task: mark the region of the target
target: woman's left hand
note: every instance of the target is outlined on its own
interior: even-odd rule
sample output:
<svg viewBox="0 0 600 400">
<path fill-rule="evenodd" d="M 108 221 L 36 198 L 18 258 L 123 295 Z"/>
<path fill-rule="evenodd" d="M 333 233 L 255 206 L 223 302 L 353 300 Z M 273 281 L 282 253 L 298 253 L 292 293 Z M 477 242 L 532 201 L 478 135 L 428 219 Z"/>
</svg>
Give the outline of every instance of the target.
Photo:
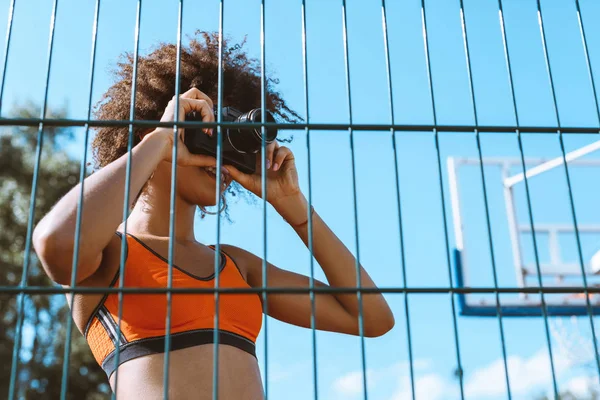
<svg viewBox="0 0 600 400">
<path fill-rule="evenodd" d="M 267 183 L 267 201 L 275 207 L 301 194 L 298 182 L 298 177 L 293 154 L 290 149 L 284 146 L 280 147 L 278 142 L 274 141 L 266 147 L 266 161 L 267 169 L 266 173 Z M 256 169 L 254 174 L 246 174 L 241 172 L 233 166 L 229 165 L 224 165 L 231 177 L 245 188 L 253 193 L 258 197 L 262 197 L 261 172 L 262 174 L 261 155 L 259 152 L 257 156 Z"/>
</svg>

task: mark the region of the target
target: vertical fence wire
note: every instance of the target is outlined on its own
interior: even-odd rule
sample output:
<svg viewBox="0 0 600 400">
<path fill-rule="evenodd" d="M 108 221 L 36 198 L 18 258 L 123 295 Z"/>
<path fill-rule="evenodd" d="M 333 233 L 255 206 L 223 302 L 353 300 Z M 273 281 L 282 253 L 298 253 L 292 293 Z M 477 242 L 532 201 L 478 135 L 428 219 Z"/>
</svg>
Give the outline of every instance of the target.
<svg viewBox="0 0 600 400">
<path fill-rule="evenodd" d="M 587 37 L 585 29 L 581 15 L 581 10 L 579 0 L 575 0 L 576 9 L 577 13 L 578 25 L 579 26 L 582 43 L 588 73 L 594 97 L 595 109 L 597 117 L 598 122 L 600 125 L 600 106 L 598 100 L 596 86 L 590 59 L 589 52 L 587 44 Z"/>
<path fill-rule="evenodd" d="M 128 141 L 125 185 L 124 189 L 125 191 L 123 209 L 123 234 L 121 238 L 120 263 L 119 270 L 119 281 L 118 288 L 122 289 L 124 286 L 126 257 L 127 253 L 127 223 L 129 215 L 131 171 L 132 165 L 132 154 L 134 139 L 134 124 L 131 122 L 128 125 Z M 132 71 L 132 85 L 130 103 L 130 122 L 135 120 L 135 109 L 137 82 L 137 72 L 139 49 L 139 42 L 142 4 L 142 0 L 138 0 L 136 11 L 136 23 L 134 35 L 135 40 L 134 49 Z M 120 359 L 120 347 L 118 342 L 118 338 L 115 338 L 114 383 L 114 390 L 111 396 L 112 400 L 116 400 L 116 396 L 118 389 L 118 379 Z M 120 332 L 121 327 L 123 308 L 123 292 L 119 289 L 118 296 L 118 309 L 117 328 Z"/>
<path fill-rule="evenodd" d="M 20 287 L 26 287 L 31 259 L 32 243 L 32 235 L 34 222 L 38 180 L 43 146 L 44 130 L 44 125 L 41 121 L 38 128 L 36 152 L 28 217 L 25 249 L 23 269 L 20 283 Z M 17 319 L 15 331 L 9 388 L 9 400 L 13 400 L 17 393 L 17 376 L 18 370 L 23 327 L 25 316 L 25 293 L 20 293 L 17 302 Z M 43 103 L 40 112 L 40 119 L 44 120 L 47 107 L 52 56 L 54 40 L 56 16 L 58 7 L 58 0 L 54 0 L 50 22 L 45 84 Z M 10 35 L 6 35 L 8 40 Z"/>
<path fill-rule="evenodd" d="M 600 125 L 600 107 L 598 101 L 596 86 L 588 50 L 586 33 L 581 14 L 579 0 L 575 0 L 578 21 L 582 43 L 584 50 L 584 55 L 586 60 L 586 64 L 593 93 L 595 106 L 598 122 Z M 592 338 L 596 355 L 596 362 L 600 380 L 600 369 L 599 354 L 596 334 L 592 316 L 588 307 L 588 313 L 590 317 L 592 330 Z M 587 306 L 589 307 L 589 295 L 587 292 L 587 279 L 583 271 L 582 274 L 584 281 L 584 287 L 586 287 Z M 566 166 L 566 159 L 565 164 Z"/>
<path fill-rule="evenodd" d="M 87 156 L 87 148 L 89 137 L 89 124 L 86 123 L 83 150 L 83 155 L 80 168 L 80 176 L 79 180 L 80 184 L 79 197 L 77 208 L 75 238 L 75 246 L 73 256 L 72 271 L 70 287 L 74 288 L 76 284 L 77 271 L 79 255 L 81 228 L 81 222 L 84 203 L 84 183 L 86 174 Z M 73 322 L 72 313 L 74 309 L 74 302 L 75 292 L 71 292 L 70 297 L 70 301 L 71 309 L 67 321 L 65 344 L 63 359 L 61 387 L 61 391 L 60 396 L 61 400 L 65 400 L 67 396 L 69 372 L 71 344 L 73 327 Z M 92 43 L 90 67 L 89 90 L 86 119 L 89 121 L 91 117 L 92 107 L 92 100 L 95 66 L 95 60 L 97 40 L 97 35 L 100 7 L 100 0 L 96 0 L 92 33 Z"/>
<path fill-rule="evenodd" d="M 538 21 L 539 23 L 542 46 L 544 51 L 544 58 L 545 62 L 552 94 L 554 110 L 558 127 L 557 132 L 561 149 L 564 169 L 569 197 L 570 208 L 575 234 L 579 264 L 583 282 L 583 287 L 586 303 L 586 309 L 590 324 L 595 355 L 596 366 L 599 380 L 600 378 L 600 356 L 599 356 L 592 310 L 588 288 L 587 279 L 585 271 L 581 241 L 576 214 L 569 169 L 567 163 L 563 135 L 561 128 L 561 122 L 558 108 L 557 99 L 548 48 L 546 42 L 546 35 L 540 0 L 537 0 Z"/>
<path fill-rule="evenodd" d="M 394 157 L 395 189 L 398 214 L 399 242 L 399 246 L 401 254 L 402 276 L 403 287 L 407 288 L 405 250 L 402 213 L 401 204 L 400 183 L 396 137 L 395 131 L 392 127 L 390 130 Z M 392 79 L 389 45 L 386 2 L 382 0 L 382 26 L 385 55 L 390 114 L 390 121 L 393 125 L 395 122 L 394 105 Z M 411 388 L 411 398 L 415 400 L 416 395 L 415 391 L 413 358 L 409 308 L 408 293 L 404 291 L 404 306 L 406 318 L 406 324 L 407 342 L 409 362 L 409 372 Z"/>
<path fill-rule="evenodd" d="M 178 162 L 178 136 L 179 134 L 178 125 L 180 118 L 180 75 L 181 53 L 182 20 L 183 10 L 183 0 L 179 0 L 178 5 L 177 51 L 176 56 L 176 71 L 174 92 L 175 104 L 175 110 L 173 132 L 173 140 L 171 170 L 171 181 L 169 215 L 168 267 L 167 280 L 165 334 L 163 377 L 163 399 L 169 399 L 169 383 L 170 363 L 172 312 L 172 295 L 174 254 L 175 234 L 175 215 L 177 174 Z"/>
<path fill-rule="evenodd" d="M 224 18 L 224 0 L 220 0 L 219 7 L 218 65 L 217 100 L 217 127 L 216 182 L 216 204 L 218 208 L 217 214 L 216 241 L 214 259 L 214 290 L 215 308 L 213 338 L 213 375 L 212 400 L 218 400 L 219 394 L 218 388 L 219 384 L 219 320 L 219 310 L 220 294 L 218 290 L 220 286 L 220 259 L 221 255 L 220 244 L 220 225 L 222 194 L 221 196 L 222 156 L 222 129 L 221 124 L 222 120 L 223 92 L 223 40 Z"/>
<path fill-rule="evenodd" d="M 499 292 L 497 291 L 498 287 L 498 277 L 495 257 L 488 199 L 484 169 L 482 157 L 481 139 L 479 130 L 476 128 L 474 132 L 475 134 L 479 159 L 479 167 L 484 203 L 487 233 L 493 276 L 493 281 L 495 290 L 496 309 L 498 321 L 505 377 L 508 400 L 512 399 L 507 358 L 505 338 Z M 468 33 L 463 0 L 460 0 L 460 13 L 462 30 L 466 60 L 466 64 L 469 81 L 469 88 L 473 109 L 474 125 L 479 126 L 475 90 L 472 73 L 472 67 L 468 37 Z"/>
<path fill-rule="evenodd" d="M 516 130 L 524 179 L 529 221 L 531 227 L 543 316 L 553 384 L 554 395 L 558 397 L 558 388 L 537 244 L 534 228 L 533 210 L 526 168 L 517 104 L 504 19 L 502 0 L 498 0 L 500 25 L 517 129 Z M 357 197 L 356 169 L 350 75 L 350 67 L 346 1 L 342 0 L 343 43 L 350 126 L 348 130 L 351 146 L 356 255 L 357 295 L 359 310 L 358 322 L 361 348 L 363 397 L 368 399 L 361 281 Z M 268 387 L 267 272 L 267 216 L 266 133 L 265 18 L 265 0 L 261 0 L 261 129 L 262 133 L 261 174 L 263 209 L 263 231 L 262 290 L 265 338 L 265 395 L 268 399 Z M 540 0 L 536 0 L 541 39 L 558 127 L 557 134 L 560 142 L 581 271 L 587 311 L 592 332 L 596 365 L 600 378 L 600 360 L 584 264 L 581 242 L 555 89 Z M 486 185 L 471 63 L 463 0 L 460 0 L 460 13 L 474 119 L 488 235 L 507 391 L 510 400 L 511 394 L 504 331 Z M 421 12 L 429 88 L 431 99 L 435 141 L 449 278 L 454 334 L 461 398 L 464 398 L 463 375 L 452 277 L 436 109 L 428 39 L 425 0 L 421 0 Z M 142 0 L 137 0 L 137 7 L 133 64 L 127 165 L 123 214 L 124 234 L 121 239 L 121 254 L 119 274 L 119 289 L 123 289 L 129 206 L 138 58 Z M 163 397 L 168 399 L 169 373 L 169 359 L 171 340 L 172 281 L 174 252 L 176 183 L 177 169 L 177 139 L 173 147 L 170 204 L 166 331 L 163 385 Z M 310 255 L 310 286 L 314 397 L 318 398 L 314 272 L 311 208 L 312 203 L 311 182 L 310 128 L 306 126 L 309 192 L 308 199 L 308 240 Z M 220 0 L 218 92 L 216 193 L 217 205 L 220 210 L 223 198 L 221 191 L 223 75 L 223 44 L 224 0 Z M 23 269 L 20 287 L 27 286 L 37 188 L 44 134 L 44 123 L 39 123 Z M 215 303 L 213 371 L 213 399 L 218 399 L 219 345 L 219 316 L 220 212 L 217 216 L 217 238 L 215 250 Z M 10 378 L 9 399 L 14 399 L 18 394 L 17 380 L 22 333 L 25 316 L 24 310 L 26 293 L 21 292 L 17 301 L 17 319 Z M 85 167 L 88 154 L 84 151 L 80 172 L 81 185 L 78 205 L 71 282 L 71 287 L 75 287 L 76 283 L 84 189 Z M 175 89 L 176 112 L 173 130 L 176 138 L 178 133 L 183 0 L 179 0 Z M 403 286 L 407 287 L 398 164 L 395 131 L 390 128 L 394 150 L 397 204 L 398 210 Z M 96 0 L 95 10 L 87 118 L 85 129 L 84 149 L 88 144 L 100 1 Z M 44 99 L 40 119 L 44 120 L 47 106 L 50 74 L 58 0 L 54 0 L 50 26 Z M 382 26 L 384 38 L 391 120 L 394 125 L 394 114 L 386 3 L 382 0 Z M 306 27 L 306 2 L 302 0 L 302 35 L 304 87 L 306 118 L 310 122 L 309 114 Z M 67 399 L 69 361 L 73 322 L 72 318 L 67 321 L 67 331 L 62 368 L 61 399 Z M 600 111 L 579 2 L 575 0 L 580 31 L 599 121 Z M 0 86 L 0 112 L 2 105 L 15 4 L 12 0 L 9 11 L 2 79 Z M 404 301 L 406 313 L 412 399 L 416 396 L 415 391 L 408 294 L 405 290 Z M 115 343 L 115 377 L 112 398 L 116 398 L 120 352 L 119 345 Z M 122 318 L 123 292 L 118 290 L 118 326 L 120 331 Z M 75 292 L 71 292 L 70 297 L 72 305 Z"/>
<path fill-rule="evenodd" d="M 305 129 L 306 136 L 308 175 L 308 209 L 307 213 L 308 229 L 308 241 L 310 270 L 309 283 L 311 307 L 311 312 L 310 325 L 312 338 L 313 382 L 313 399 L 318 400 L 318 382 L 317 359 L 316 322 L 316 302 L 314 290 L 314 266 L 313 243 L 312 204 L 312 187 L 311 164 L 310 130 L 307 126 Z M 302 22 L 302 43 L 303 63 L 304 97 L 305 104 L 306 122 L 310 124 L 310 113 L 308 91 L 307 35 L 306 34 L 306 0 L 302 0 L 301 10 Z"/>
<path fill-rule="evenodd" d="M 266 130 L 264 125 L 261 125 L 261 183 L 263 227 L 263 240 L 262 275 L 263 288 L 268 287 L 267 264 L 267 189 L 266 138 Z M 261 87 L 261 123 L 266 122 L 266 101 L 265 50 L 265 0 L 261 0 L 260 37 Z M 268 399 L 269 388 L 268 371 L 268 297 L 266 291 L 263 290 L 262 295 L 263 302 L 264 326 L 264 348 L 265 368 L 264 372 L 265 382 L 265 399 Z"/>
<path fill-rule="evenodd" d="M 0 85 L 0 116 L 2 110 L 4 89 L 5 85 L 6 76 L 10 43 L 12 34 L 12 30 L 15 5 L 15 0 L 11 0 L 10 6 L 8 14 L 7 29 L 5 44 L 2 74 L 2 79 Z"/>
<path fill-rule="evenodd" d="M 440 196 L 441 198 L 441 209 L 444 228 L 445 249 L 447 262 L 452 316 L 453 320 L 453 324 L 455 347 L 457 363 L 457 372 L 459 383 L 461 399 L 464 399 L 464 391 L 463 372 L 460 349 L 458 327 L 456 313 L 455 297 L 453 291 L 454 287 L 453 283 L 449 243 L 447 221 L 445 200 L 443 182 L 438 130 L 434 127 L 433 131 L 436 149 Z M 427 21 L 425 4 L 425 0 L 421 0 L 421 11 L 423 34 L 427 67 L 427 75 L 430 94 L 433 120 L 433 125 L 437 127 L 437 113 L 435 105 L 435 98 L 433 86 L 433 78 L 431 68 L 427 30 Z"/>
<path fill-rule="evenodd" d="M 358 210 L 357 197 L 355 148 L 354 141 L 354 131 L 352 127 L 353 121 L 350 73 L 350 65 L 348 39 L 347 15 L 347 9 L 346 0 L 342 0 L 342 21 L 344 52 L 346 87 L 348 102 L 349 121 L 350 125 L 348 129 L 350 140 L 352 167 L 353 205 L 354 213 L 355 243 L 356 249 L 355 266 L 357 285 L 357 292 L 358 309 L 359 313 L 358 318 L 358 323 L 361 351 L 363 398 L 368 399 L 366 368 L 366 357 L 364 333 L 363 302 L 361 288 L 360 251 Z"/>
<path fill-rule="evenodd" d="M 527 178 L 525 161 L 521 133 L 519 128 L 520 124 L 511 64 L 509 47 L 503 14 L 504 14 L 502 0 L 498 0 L 500 26 L 502 37 L 504 53 L 511 94 L 516 125 L 517 126 L 516 133 L 519 147 L 520 159 L 524 177 L 525 190 L 528 214 L 530 228 L 532 233 L 532 237 L 536 269 L 538 277 L 539 292 L 541 301 L 541 310 L 544 322 L 545 333 L 552 379 L 554 395 L 557 399 L 559 395 L 556 377 L 550 333 L 547 308 L 541 275 L 539 255 L 537 241 L 534 229 L 533 212 L 528 178 Z"/>
</svg>

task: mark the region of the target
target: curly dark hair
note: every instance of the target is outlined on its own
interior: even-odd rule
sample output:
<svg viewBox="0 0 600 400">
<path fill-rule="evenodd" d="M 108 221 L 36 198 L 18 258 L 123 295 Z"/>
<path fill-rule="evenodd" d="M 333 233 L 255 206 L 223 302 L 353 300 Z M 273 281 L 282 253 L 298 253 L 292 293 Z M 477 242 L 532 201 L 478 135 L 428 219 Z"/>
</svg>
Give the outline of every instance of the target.
<svg viewBox="0 0 600 400">
<path fill-rule="evenodd" d="M 160 120 L 165 109 L 175 93 L 177 50 L 176 44 L 161 43 L 147 55 L 138 55 L 137 67 L 135 114 L 135 120 Z M 223 105 L 230 106 L 246 111 L 261 105 L 261 77 L 259 60 L 250 57 L 244 52 L 245 39 L 240 43 L 233 45 L 224 36 L 222 57 L 223 63 Z M 190 39 L 189 45 L 181 47 L 180 76 L 180 94 L 195 86 L 216 101 L 218 94 L 218 74 L 219 34 L 214 32 L 197 31 Z M 134 56 L 130 53 L 124 53 L 112 73 L 116 80 L 95 106 L 94 115 L 98 120 L 129 120 L 133 72 Z M 95 169 L 102 168 L 127 153 L 129 135 L 127 126 L 107 127 L 95 128 L 96 134 L 92 143 L 92 150 Z M 273 88 L 280 82 L 275 78 L 265 75 L 265 93 L 266 107 L 277 119 L 289 122 L 295 122 L 302 119 L 296 112 L 289 108 L 279 92 Z M 141 136 L 148 127 L 134 127 L 134 146 L 141 142 Z M 229 193 L 235 194 L 240 192 L 239 188 L 230 187 Z M 133 200 L 134 204 L 144 189 Z"/>
<path fill-rule="evenodd" d="M 135 120 L 160 120 L 165 109 L 175 93 L 177 47 L 173 44 L 162 43 L 147 55 L 138 57 L 136 87 Z M 223 104 L 243 110 L 249 110 L 260 105 L 261 85 L 260 64 L 257 59 L 249 57 L 243 50 L 246 40 L 232 46 L 227 38 L 223 38 Z M 218 93 L 218 44 L 219 34 L 200 31 L 196 31 L 187 47 L 182 45 L 180 69 L 180 94 L 192 87 L 197 87 L 216 101 Z M 129 120 L 134 56 L 130 53 L 125 53 L 112 72 L 117 81 L 107 91 L 96 105 L 94 115 L 99 120 Z M 101 127 L 96 129 L 96 134 L 92 144 L 95 168 L 102 168 L 127 153 L 128 133 L 128 126 L 119 127 Z M 301 120 L 300 116 L 288 106 L 274 86 L 279 83 L 277 79 L 265 75 L 265 85 L 266 107 L 276 118 L 289 122 Z M 147 127 L 134 127 L 134 146 L 140 142 L 140 136 Z"/>
</svg>

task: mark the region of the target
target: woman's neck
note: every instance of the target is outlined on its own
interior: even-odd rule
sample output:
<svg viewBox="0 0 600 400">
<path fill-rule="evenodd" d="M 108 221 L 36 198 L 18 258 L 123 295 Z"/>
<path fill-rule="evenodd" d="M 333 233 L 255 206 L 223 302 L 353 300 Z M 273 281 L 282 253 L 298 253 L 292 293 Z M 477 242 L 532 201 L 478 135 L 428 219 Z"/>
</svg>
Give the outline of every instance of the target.
<svg viewBox="0 0 600 400">
<path fill-rule="evenodd" d="M 170 230 L 170 199 L 161 197 L 144 194 L 138 200 L 127 221 L 128 227 L 127 231 L 143 233 L 149 235 L 163 237 L 168 237 Z M 194 219 L 196 206 L 185 202 L 177 198 L 175 204 L 175 230 L 174 237 L 176 241 L 183 242 L 195 241 L 194 230 Z"/>
</svg>

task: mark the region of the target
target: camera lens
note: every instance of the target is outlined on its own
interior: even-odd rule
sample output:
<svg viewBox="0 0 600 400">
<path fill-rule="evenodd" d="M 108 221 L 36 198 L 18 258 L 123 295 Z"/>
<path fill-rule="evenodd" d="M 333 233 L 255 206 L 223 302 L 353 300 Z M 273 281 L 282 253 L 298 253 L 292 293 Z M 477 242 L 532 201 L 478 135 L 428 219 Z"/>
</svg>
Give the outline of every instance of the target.
<svg viewBox="0 0 600 400">
<path fill-rule="evenodd" d="M 245 153 L 256 153 L 260 150 L 262 142 L 262 136 L 261 127 L 259 126 L 255 128 L 230 128 L 228 131 L 228 137 L 231 144 L 238 152 Z M 262 122 L 261 115 L 261 109 L 259 108 L 250 111 L 239 116 L 235 121 L 241 123 Z M 277 136 L 277 129 L 272 127 L 265 127 L 265 140 L 268 144 L 273 142 Z M 271 123 L 277 122 L 270 112 L 265 111 L 266 122 Z"/>
</svg>

